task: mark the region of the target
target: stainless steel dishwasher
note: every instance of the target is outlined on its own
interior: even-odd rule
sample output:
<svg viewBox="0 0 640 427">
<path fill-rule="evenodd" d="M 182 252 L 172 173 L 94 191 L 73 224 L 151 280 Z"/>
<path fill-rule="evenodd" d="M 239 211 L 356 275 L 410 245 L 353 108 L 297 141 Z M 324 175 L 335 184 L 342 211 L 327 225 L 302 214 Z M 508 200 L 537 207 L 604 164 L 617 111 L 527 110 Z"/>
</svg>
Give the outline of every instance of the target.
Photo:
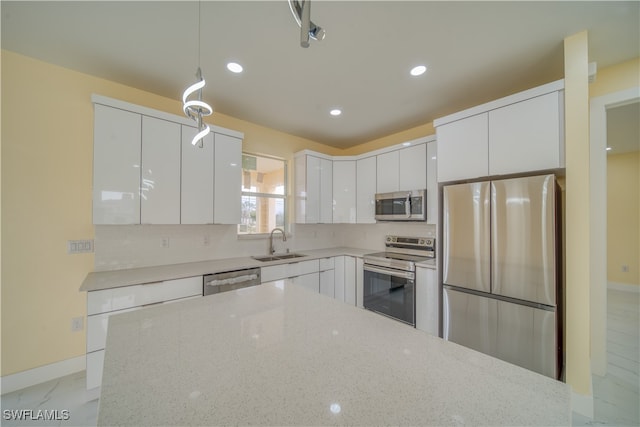
<svg viewBox="0 0 640 427">
<path fill-rule="evenodd" d="M 243 288 L 258 285 L 261 283 L 261 275 L 260 268 L 252 268 L 246 269 L 217 273 L 204 276 L 203 295 L 209 295 Z"/>
</svg>

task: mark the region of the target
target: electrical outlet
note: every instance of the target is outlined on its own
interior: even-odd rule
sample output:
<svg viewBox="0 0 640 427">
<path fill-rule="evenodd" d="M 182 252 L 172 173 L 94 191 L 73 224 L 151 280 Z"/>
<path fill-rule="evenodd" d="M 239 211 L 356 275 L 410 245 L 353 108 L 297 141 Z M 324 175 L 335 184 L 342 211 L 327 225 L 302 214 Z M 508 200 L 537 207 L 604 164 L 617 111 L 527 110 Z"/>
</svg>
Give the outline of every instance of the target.
<svg viewBox="0 0 640 427">
<path fill-rule="evenodd" d="M 70 254 L 89 253 L 93 252 L 93 240 L 90 239 L 86 240 L 71 240 L 67 241 L 67 253 Z"/>
<path fill-rule="evenodd" d="M 206 246 L 210 246 L 210 239 L 209 235 L 204 235 L 203 238 L 202 243 L 203 241 L 203 246 L 208 247 Z"/>
<path fill-rule="evenodd" d="M 164 248 L 169 248 L 169 241 L 170 241 L 169 237 L 163 237 L 161 240 L 161 247 Z"/>
<path fill-rule="evenodd" d="M 622 265 L 621 269 L 623 273 L 624 271 L 625 273 L 629 271 L 629 266 L 627 265 Z"/>
<path fill-rule="evenodd" d="M 71 331 L 74 332 L 78 332 L 83 330 L 84 326 L 83 317 L 73 317 L 71 321 Z"/>
</svg>

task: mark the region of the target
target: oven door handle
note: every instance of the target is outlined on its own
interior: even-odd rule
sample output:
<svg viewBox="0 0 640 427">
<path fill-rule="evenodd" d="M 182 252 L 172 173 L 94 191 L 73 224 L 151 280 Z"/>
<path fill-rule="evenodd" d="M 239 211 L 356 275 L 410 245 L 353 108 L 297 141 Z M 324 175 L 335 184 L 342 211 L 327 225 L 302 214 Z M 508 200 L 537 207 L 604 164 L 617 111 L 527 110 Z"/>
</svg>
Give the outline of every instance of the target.
<svg viewBox="0 0 640 427">
<path fill-rule="evenodd" d="M 413 272 L 409 272 L 389 269 L 368 265 L 364 266 L 364 271 L 368 271 L 392 276 L 397 277 L 408 279 L 412 281 L 414 280 L 415 276 Z"/>
</svg>

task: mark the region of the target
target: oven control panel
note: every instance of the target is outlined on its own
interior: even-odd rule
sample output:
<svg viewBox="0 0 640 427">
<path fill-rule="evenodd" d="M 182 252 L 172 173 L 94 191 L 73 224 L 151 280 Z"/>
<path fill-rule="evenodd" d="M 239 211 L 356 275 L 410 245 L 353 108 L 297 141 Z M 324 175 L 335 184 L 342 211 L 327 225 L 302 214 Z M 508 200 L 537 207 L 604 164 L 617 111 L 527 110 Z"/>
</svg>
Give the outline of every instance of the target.
<svg viewBox="0 0 640 427">
<path fill-rule="evenodd" d="M 424 255 L 430 257 L 435 257 L 435 238 L 425 237 L 411 237 L 387 235 L 385 239 L 385 246 L 388 248 L 401 248 L 414 251 L 423 252 L 424 250 Z"/>
</svg>

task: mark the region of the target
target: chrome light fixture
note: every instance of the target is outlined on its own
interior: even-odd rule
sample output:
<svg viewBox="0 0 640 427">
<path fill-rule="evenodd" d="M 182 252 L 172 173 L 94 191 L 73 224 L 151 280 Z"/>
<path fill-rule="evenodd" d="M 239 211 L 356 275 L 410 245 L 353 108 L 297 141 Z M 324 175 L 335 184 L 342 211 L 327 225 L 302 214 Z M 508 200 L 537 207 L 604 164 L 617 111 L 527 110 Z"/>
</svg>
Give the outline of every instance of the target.
<svg viewBox="0 0 640 427">
<path fill-rule="evenodd" d="M 203 116 L 208 116 L 212 114 L 213 110 L 211 106 L 202 100 L 202 91 L 206 83 L 202 75 L 200 64 L 200 2 L 198 2 L 198 66 L 196 74 L 197 81 L 185 90 L 182 97 L 183 103 L 183 111 L 185 115 L 196 122 L 198 131 L 192 141 L 192 145 L 198 144 L 198 147 L 203 148 L 203 138 L 211 131 L 209 126 L 202 120 Z M 192 94 L 197 94 L 197 99 L 188 99 Z"/>
<path fill-rule="evenodd" d="M 309 48 L 309 38 L 319 41 L 323 40 L 325 36 L 325 30 L 310 21 L 310 0 L 288 0 L 291 11 L 298 25 L 301 29 L 300 38 L 300 45 L 304 48 Z"/>
</svg>

